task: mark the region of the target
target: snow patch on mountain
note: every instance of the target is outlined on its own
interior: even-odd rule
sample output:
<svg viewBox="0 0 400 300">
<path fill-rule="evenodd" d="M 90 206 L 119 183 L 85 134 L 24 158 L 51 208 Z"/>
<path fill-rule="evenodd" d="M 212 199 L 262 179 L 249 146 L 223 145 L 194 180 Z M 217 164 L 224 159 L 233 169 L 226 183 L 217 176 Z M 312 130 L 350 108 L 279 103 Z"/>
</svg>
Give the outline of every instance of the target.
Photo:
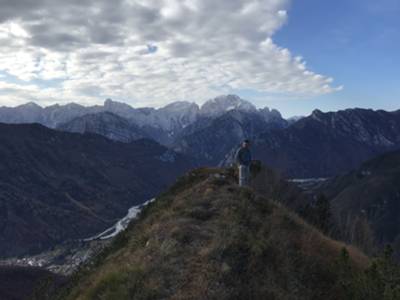
<svg viewBox="0 0 400 300">
<path fill-rule="evenodd" d="M 251 103 L 235 95 L 227 95 L 215 98 L 206 102 L 200 107 L 195 103 L 184 101 L 177 101 L 158 109 L 149 107 L 139 108 L 135 108 L 125 103 L 117 102 L 110 99 L 105 100 L 104 104 L 87 107 L 74 103 L 63 105 L 58 104 L 43 108 L 32 103 L 12 108 L 0 107 L 0 122 L 7 123 L 39 123 L 51 128 L 57 128 L 71 122 L 76 119 L 83 117 L 85 120 L 87 115 L 94 115 L 104 113 L 112 113 L 117 116 L 124 118 L 131 125 L 123 127 L 129 129 L 133 124 L 134 139 L 141 136 L 153 139 L 162 144 L 170 146 L 182 133 L 187 128 L 199 121 L 202 124 L 207 121 L 221 117 L 225 114 L 239 112 L 253 114 L 263 117 L 264 121 L 268 123 L 284 123 L 286 122 L 278 111 L 266 108 L 262 109 L 258 109 Z M 122 138 L 117 129 L 112 132 L 107 132 L 106 136 L 110 138 L 125 141 L 131 141 L 129 134 L 125 133 L 121 136 L 127 136 L 128 138 Z M 96 129 L 100 126 L 100 130 L 94 130 L 94 133 L 105 135 L 101 132 L 113 126 L 113 124 L 107 123 L 107 120 L 101 119 Z"/>
<path fill-rule="evenodd" d="M 204 116 L 211 117 L 216 117 L 221 115 L 229 111 L 233 110 L 237 110 L 249 112 L 257 112 L 257 108 L 254 105 L 247 101 L 242 99 L 235 95 L 229 95 L 225 96 L 221 96 L 214 99 L 208 101 L 204 103 L 199 112 Z"/>
</svg>

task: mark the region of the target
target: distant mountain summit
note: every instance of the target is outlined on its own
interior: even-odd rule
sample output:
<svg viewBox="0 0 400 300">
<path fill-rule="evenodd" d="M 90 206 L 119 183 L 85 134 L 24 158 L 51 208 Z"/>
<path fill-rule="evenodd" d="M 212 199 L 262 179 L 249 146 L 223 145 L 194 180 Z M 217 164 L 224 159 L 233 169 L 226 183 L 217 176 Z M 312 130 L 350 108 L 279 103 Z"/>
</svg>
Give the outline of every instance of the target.
<svg viewBox="0 0 400 300">
<path fill-rule="evenodd" d="M 221 96 L 214 99 L 208 101 L 203 104 L 200 111 L 200 114 L 207 117 L 217 117 L 224 114 L 229 111 L 236 110 L 246 112 L 256 112 L 257 110 L 255 106 L 249 102 L 235 95 L 229 95 L 225 96 Z"/>
<path fill-rule="evenodd" d="M 200 108 L 197 104 L 188 102 L 174 102 L 158 110 L 160 115 L 159 122 L 161 123 L 161 127 L 171 131 L 183 129 L 196 121 L 198 117 Z M 154 124 L 156 124 L 158 120 L 153 120 Z"/>
<path fill-rule="evenodd" d="M 130 142 L 147 137 L 146 133 L 141 130 L 138 126 L 128 121 L 128 120 L 110 112 L 102 112 L 95 114 L 90 114 L 75 118 L 69 122 L 57 126 L 57 129 L 75 133 L 93 133 L 101 135 L 113 140 L 124 142 Z"/>
</svg>

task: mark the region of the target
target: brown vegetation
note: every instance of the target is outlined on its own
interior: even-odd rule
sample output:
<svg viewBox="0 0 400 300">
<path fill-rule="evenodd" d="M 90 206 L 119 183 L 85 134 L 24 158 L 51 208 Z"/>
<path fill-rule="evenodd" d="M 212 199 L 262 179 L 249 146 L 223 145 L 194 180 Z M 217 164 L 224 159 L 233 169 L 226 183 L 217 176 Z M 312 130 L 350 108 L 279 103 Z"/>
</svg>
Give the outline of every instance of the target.
<svg viewBox="0 0 400 300">
<path fill-rule="evenodd" d="M 88 266 L 75 277 L 63 298 L 84 300 L 93 299 L 250 299 L 339 299 L 343 291 L 336 264 L 344 245 L 328 238 L 282 206 L 256 193 L 251 189 L 237 187 L 233 182 L 232 174 L 227 171 L 206 169 L 190 173 L 143 211 L 141 218 L 117 239 L 111 249 L 92 266 Z M 351 246 L 348 250 L 352 267 L 356 269 L 365 269 L 369 259 Z"/>
</svg>

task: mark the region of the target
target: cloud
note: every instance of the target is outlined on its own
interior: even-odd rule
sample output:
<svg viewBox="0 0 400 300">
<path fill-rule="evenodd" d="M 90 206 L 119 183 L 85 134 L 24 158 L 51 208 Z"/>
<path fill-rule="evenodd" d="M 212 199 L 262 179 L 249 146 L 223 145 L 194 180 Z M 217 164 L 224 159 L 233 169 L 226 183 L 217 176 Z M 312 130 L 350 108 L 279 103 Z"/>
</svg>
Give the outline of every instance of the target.
<svg viewBox="0 0 400 300">
<path fill-rule="evenodd" d="M 198 102 L 222 93 L 245 89 L 259 92 L 298 95 L 316 95 L 334 92 L 338 88 L 332 87 L 332 79 L 309 71 L 304 60 L 291 54 L 289 50 L 280 47 L 274 43 L 273 36 L 287 21 L 289 0 L 102 0 L 96 1 L 74 0 L 70 1 L 52 0 L 0 0 L 0 71 L 31 85 L 38 81 L 58 81 L 59 85 L 50 89 L 42 86 L 30 91 L 30 96 L 39 99 L 44 95 L 51 99 L 57 99 L 61 102 L 79 99 L 89 103 L 108 97 L 155 105 L 160 105 L 173 100 L 184 99 Z M 14 97 L 14 102 L 27 95 L 22 84 L 20 93 L 17 88 L 11 93 L 0 92 L 0 104 Z M 0 78 L 4 85 L 8 78 Z"/>
</svg>

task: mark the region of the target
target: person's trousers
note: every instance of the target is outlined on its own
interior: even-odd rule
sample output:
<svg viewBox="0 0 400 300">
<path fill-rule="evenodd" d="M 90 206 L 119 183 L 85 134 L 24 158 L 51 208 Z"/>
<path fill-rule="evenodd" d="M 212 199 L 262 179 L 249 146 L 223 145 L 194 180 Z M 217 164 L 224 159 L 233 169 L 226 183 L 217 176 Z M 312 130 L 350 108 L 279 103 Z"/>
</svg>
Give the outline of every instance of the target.
<svg viewBox="0 0 400 300">
<path fill-rule="evenodd" d="M 250 167 L 245 165 L 239 165 L 239 186 L 248 186 L 250 183 Z"/>
</svg>

